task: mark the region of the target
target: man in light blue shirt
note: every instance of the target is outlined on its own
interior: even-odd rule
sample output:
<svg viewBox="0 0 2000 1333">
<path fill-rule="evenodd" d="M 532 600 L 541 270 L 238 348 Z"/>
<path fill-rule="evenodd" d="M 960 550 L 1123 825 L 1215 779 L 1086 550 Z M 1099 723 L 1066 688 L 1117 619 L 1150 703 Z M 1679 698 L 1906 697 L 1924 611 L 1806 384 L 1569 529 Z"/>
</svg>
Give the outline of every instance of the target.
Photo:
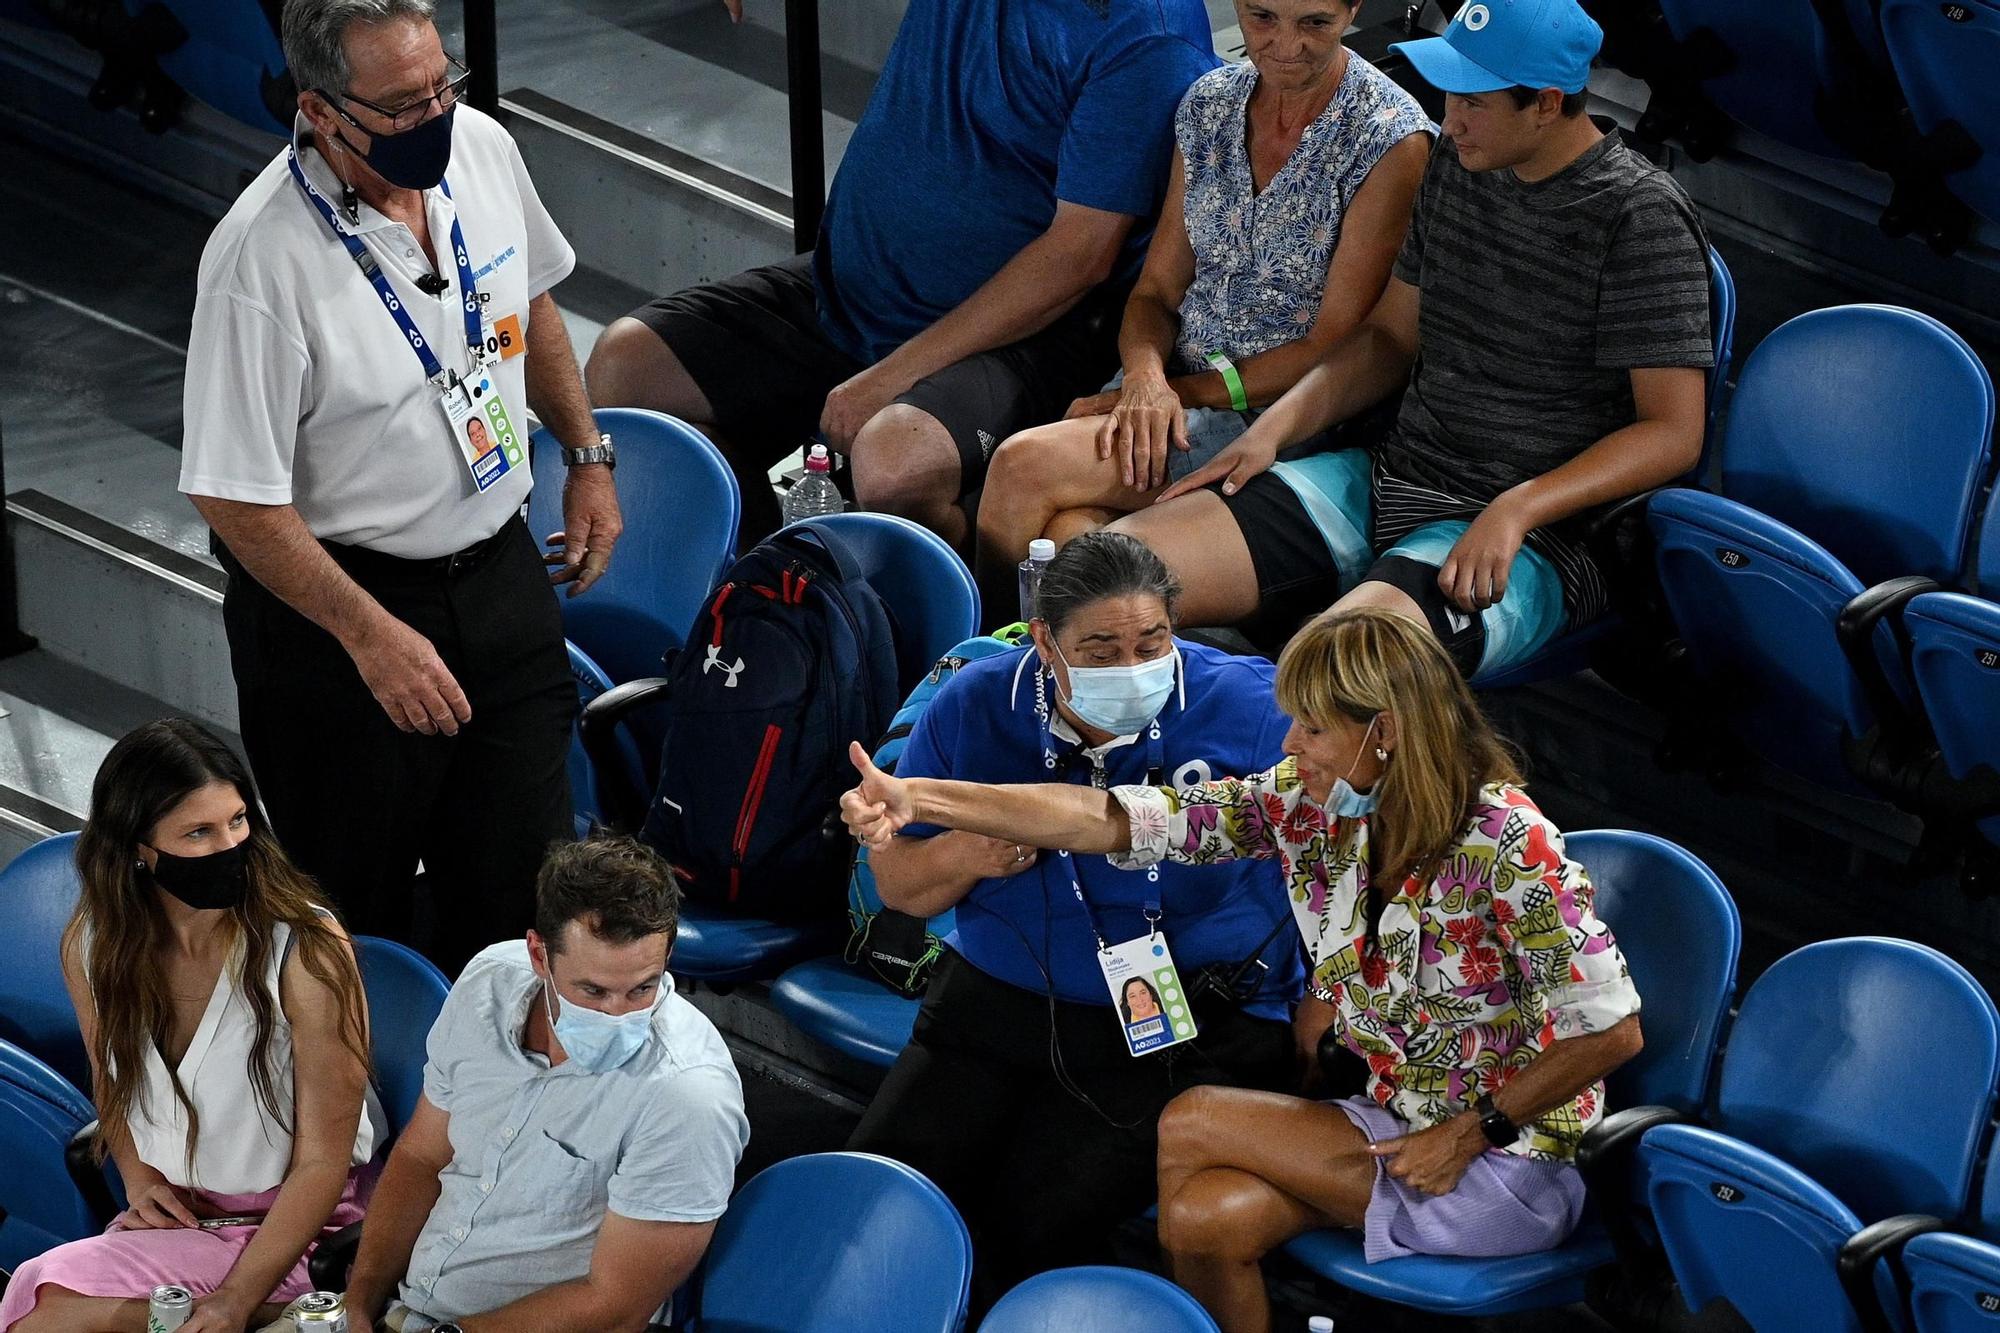
<svg viewBox="0 0 2000 1333">
<path fill-rule="evenodd" d="M 727 1204 L 748 1131 L 740 1083 L 724 1041 L 707 1018 L 676 993 L 665 969 L 677 925 L 680 892 L 665 861 L 629 838 L 558 845 L 538 878 L 536 924 L 525 940 L 492 945 L 467 964 L 430 1035 L 423 1094 L 375 1190 L 347 1293 L 350 1331 L 532 1333 L 638 1331 L 697 1265 Z"/>
</svg>

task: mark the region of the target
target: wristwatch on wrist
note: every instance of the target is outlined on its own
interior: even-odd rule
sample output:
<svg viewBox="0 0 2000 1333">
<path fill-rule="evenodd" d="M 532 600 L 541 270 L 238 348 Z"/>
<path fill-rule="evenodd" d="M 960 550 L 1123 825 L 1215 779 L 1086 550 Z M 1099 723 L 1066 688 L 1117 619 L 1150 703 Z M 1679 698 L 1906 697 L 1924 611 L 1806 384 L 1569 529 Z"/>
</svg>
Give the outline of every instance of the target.
<svg viewBox="0 0 2000 1333">
<path fill-rule="evenodd" d="M 616 456 L 612 438 L 608 433 L 600 433 L 598 445 L 575 449 L 562 447 L 562 460 L 565 468 L 591 464 L 604 464 L 607 468 L 615 470 Z"/>
<path fill-rule="evenodd" d="M 1482 1134 L 1494 1148 L 1505 1148 L 1513 1145 L 1519 1138 L 1521 1131 L 1518 1125 L 1498 1108 L 1490 1094 L 1482 1093 L 1476 1099 L 1474 1105 L 1480 1119 Z"/>
</svg>

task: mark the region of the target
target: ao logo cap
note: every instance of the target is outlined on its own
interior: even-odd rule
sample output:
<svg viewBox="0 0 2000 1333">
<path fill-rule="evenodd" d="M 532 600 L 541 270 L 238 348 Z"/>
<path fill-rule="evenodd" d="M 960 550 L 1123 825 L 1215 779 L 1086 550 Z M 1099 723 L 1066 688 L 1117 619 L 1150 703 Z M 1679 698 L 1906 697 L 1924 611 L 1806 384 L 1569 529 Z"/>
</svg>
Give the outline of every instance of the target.
<svg viewBox="0 0 2000 1333">
<path fill-rule="evenodd" d="M 1537 90 L 1552 87 L 1566 93 L 1582 92 L 1588 83 L 1590 66 L 1602 43 L 1602 31 L 1575 0 L 1474 0 L 1464 6 L 1442 36 L 1393 45 L 1428 83 L 1448 93 L 1475 94 L 1519 86 Z"/>
</svg>

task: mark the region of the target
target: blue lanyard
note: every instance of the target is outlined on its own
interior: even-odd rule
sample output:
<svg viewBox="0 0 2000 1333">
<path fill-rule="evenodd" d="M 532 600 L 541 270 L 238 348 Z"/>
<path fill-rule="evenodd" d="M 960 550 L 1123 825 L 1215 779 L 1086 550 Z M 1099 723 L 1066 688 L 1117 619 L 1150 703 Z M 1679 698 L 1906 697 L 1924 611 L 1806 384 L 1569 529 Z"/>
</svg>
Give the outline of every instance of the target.
<svg viewBox="0 0 2000 1333">
<path fill-rule="evenodd" d="M 1058 765 L 1052 730 L 1053 710 L 1048 706 L 1045 688 L 1047 673 L 1038 670 L 1036 680 L 1036 707 L 1045 768 L 1054 774 Z M 1069 850 L 1061 849 L 1056 854 L 1068 876 L 1070 887 L 1084 914 L 1100 953 L 1108 952 L 1108 945 L 1090 903 L 1083 890 L 1077 865 Z M 1146 867 L 1147 891 L 1141 908 L 1151 933 L 1157 933 L 1162 915 L 1158 865 Z M 1149 785 L 1158 785 L 1163 771 L 1163 743 L 1157 716 L 1150 722 L 1146 732 Z M 1046 884 L 1049 865 L 1045 860 L 1040 868 Z"/>
<path fill-rule="evenodd" d="M 360 240 L 341 227 L 332 205 L 303 172 L 295 147 L 288 150 L 287 164 L 295 182 L 332 230 L 373 287 L 377 295 L 421 363 L 426 379 L 442 386 L 447 375 L 427 341 L 388 282 L 379 265 Z M 475 366 L 479 363 L 484 343 L 480 311 L 480 298 L 459 221 L 454 211 L 450 235 L 464 309 L 466 341 Z M 448 182 L 439 183 L 447 199 L 452 198 Z"/>
</svg>

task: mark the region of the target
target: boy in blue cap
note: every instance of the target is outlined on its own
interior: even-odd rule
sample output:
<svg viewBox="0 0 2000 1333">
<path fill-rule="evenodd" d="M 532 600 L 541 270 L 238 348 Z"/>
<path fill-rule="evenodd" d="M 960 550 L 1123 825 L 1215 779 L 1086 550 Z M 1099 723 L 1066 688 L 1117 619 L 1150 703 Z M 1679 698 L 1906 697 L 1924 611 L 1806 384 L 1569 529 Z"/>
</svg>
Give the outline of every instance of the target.
<svg viewBox="0 0 2000 1333">
<path fill-rule="evenodd" d="M 1165 558 L 1185 585 L 1184 614 L 1191 624 L 1241 623 L 1274 643 L 1326 604 L 1386 606 L 1429 624 L 1469 678 L 1520 664 L 1558 634 L 1602 613 L 1606 582 L 1582 535 L 1590 518 L 1611 503 L 1679 478 L 1698 461 L 1704 425 L 1706 368 L 1712 364 L 1705 234 L 1692 204 L 1674 181 L 1583 114 L 1589 70 L 1602 33 L 1574 0 L 1470 0 L 1441 37 L 1398 44 L 1417 72 L 1447 93 L 1445 119 L 1391 281 L 1371 315 L 1225 452 L 1166 492 L 1155 509 L 1120 522 Z M 1402 391 L 1394 426 L 1372 453 L 1347 448 L 1276 462 L 1279 452 Z"/>
</svg>

